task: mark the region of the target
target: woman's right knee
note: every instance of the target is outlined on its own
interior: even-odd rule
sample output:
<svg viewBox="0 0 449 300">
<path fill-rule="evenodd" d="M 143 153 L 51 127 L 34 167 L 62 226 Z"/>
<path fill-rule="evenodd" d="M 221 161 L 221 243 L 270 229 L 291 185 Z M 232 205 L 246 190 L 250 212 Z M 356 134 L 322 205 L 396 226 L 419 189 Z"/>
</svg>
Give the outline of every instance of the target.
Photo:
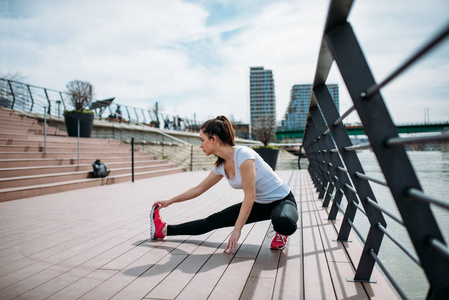
<svg viewBox="0 0 449 300">
<path fill-rule="evenodd" d="M 291 201 L 282 201 L 272 210 L 271 217 L 273 228 L 275 231 L 283 235 L 288 235 L 286 236 L 292 235 L 296 231 L 297 227 L 297 222 L 299 218 L 298 213 L 297 206 Z"/>
</svg>

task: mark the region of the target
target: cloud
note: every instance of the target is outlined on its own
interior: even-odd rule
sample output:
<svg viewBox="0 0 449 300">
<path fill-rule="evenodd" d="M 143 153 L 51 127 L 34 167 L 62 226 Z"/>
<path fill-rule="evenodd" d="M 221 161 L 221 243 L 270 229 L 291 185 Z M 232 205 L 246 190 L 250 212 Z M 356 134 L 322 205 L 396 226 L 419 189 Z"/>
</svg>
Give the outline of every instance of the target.
<svg viewBox="0 0 449 300">
<path fill-rule="evenodd" d="M 62 90 L 67 82 L 74 79 L 88 80 L 94 85 L 98 98 L 116 97 L 118 103 L 147 109 L 157 101 L 165 108 L 165 112 L 191 118 L 196 114 L 199 121 L 219 114 L 233 115 L 236 120 L 249 121 L 249 67 L 263 66 L 274 73 L 278 119 L 282 118 L 289 101 L 291 87 L 295 84 L 312 83 L 314 76 L 329 1 L 252 1 L 206 0 L 190 1 L 173 0 L 159 1 L 110 1 L 2 0 L 0 4 L 0 65 L 2 74 L 20 72 L 32 84 Z M 432 0 L 410 6 L 408 1 L 374 1 L 355 2 L 350 18 L 376 79 L 381 80 L 446 22 L 449 5 L 446 1 Z M 418 96 L 429 96 L 428 103 L 444 106 L 436 112 L 441 120 L 447 120 L 448 106 L 443 103 L 447 96 L 448 43 L 433 54 L 431 58 L 424 60 L 382 92 L 395 118 L 399 123 L 411 119 L 422 120 L 423 99 Z M 341 111 L 352 104 L 335 67 L 327 82 L 340 84 Z M 404 103 L 403 95 L 413 104 L 405 115 L 395 103 Z"/>
</svg>

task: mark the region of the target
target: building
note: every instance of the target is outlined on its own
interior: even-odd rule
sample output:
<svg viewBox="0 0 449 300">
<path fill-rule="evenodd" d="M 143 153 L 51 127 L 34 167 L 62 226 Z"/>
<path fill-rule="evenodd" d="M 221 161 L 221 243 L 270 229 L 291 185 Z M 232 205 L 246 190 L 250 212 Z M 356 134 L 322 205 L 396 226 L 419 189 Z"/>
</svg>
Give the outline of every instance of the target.
<svg viewBox="0 0 449 300">
<path fill-rule="evenodd" d="M 284 118 L 282 121 L 282 129 L 293 129 L 304 128 L 306 124 L 307 117 L 313 84 L 303 84 L 301 85 L 294 85 L 291 90 L 290 102 L 286 111 Z M 336 106 L 337 110 L 339 110 L 339 90 L 337 84 L 331 84 L 327 86 L 330 93 Z"/>
<path fill-rule="evenodd" d="M 254 127 L 259 117 L 272 118 L 275 123 L 276 121 L 276 102 L 275 95 L 274 80 L 273 75 L 271 70 L 264 70 L 264 67 L 250 67 L 250 119 L 251 128 L 255 128 Z"/>
</svg>

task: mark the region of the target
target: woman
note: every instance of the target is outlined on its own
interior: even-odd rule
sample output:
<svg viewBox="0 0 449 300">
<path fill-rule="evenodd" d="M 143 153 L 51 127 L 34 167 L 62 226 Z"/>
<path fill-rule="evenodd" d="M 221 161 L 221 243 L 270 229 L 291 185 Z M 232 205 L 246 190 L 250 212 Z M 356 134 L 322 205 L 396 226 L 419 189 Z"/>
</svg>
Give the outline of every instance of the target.
<svg viewBox="0 0 449 300">
<path fill-rule="evenodd" d="M 210 174 L 198 185 L 170 199 L 157 201 L 153 205 L 150 216 L 151 234 L 152 239 L 161 239 L 168 235 L 199 235 L 218 228 L 234 226 L 224 253 L 236 253 L 241 230 L 245 224 L 271 219 L 276 234 L 271 244 L 271 249 L 283 249 L 287 241 L 287 236 L 293 234 L 297 227 L 298 213 L 295 199 L 289 188 L 263 160 L 254 150 L 243 146 L 235 146 L 234 137 L 234 130 L 229 120 L 223 115 L 204 123 L 200 129 L 201 148 L 207 156 L 215 154 L 218 158 Z M 169 225 L 160 217 L 160 209 L 175 203 L 185 201 L 199 196 L 220 181 L 224 176 L 232 187 L 238 189 L 243 189 L 244 197 L 242 202 L 229 207 L 206 218 L 176 225 Z"/>
</svg>

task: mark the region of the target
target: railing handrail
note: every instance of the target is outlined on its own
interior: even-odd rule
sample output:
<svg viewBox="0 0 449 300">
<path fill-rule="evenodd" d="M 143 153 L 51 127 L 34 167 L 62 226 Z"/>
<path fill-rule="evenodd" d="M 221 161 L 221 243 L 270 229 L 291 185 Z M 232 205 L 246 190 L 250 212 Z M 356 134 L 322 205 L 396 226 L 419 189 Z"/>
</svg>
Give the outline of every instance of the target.
<svg viewBox="0 0 449 300">
<path fill-rule="evenodd" d="M 63 111 L 68 109 L 72 107 L 68 97 L 70 97 L 69 93 L 12 80 L 5 78 L 0 78 L 0 100 L 7 100 L 11 103 L 8 108 L 30 112 L 36 112 L 40 113 L 44 106 L 48 108 L 48 113 L 49 117 L 62 115 Z M 141 115 L 143 120 L 149 119 L 151 121 L 156 120 L 160 126 L 164 124 L 164 119 L 170 119 L 171 124 L 175 120 L 181 119 L 180 123 L 185 125 L 183 130 L 190 128 L 197 128 L 202 122 L 179 116 L 157 112 L 114 102 L 108 106 L 108 110 L 104 109 L 101 112 L 101 116 L 107 116 L 108 112 L 112 115 L 114 113 L 111 109 L 111 106 L 115 107 L 120 106 L 127 114 L 122 118 L 130 123 L 140 123 L 138 111 Z M 63 110 L 60 110 L 59 103 L 63 105 Z M 96 108 L 95 113 L 99 113 Z M 177 124 L 173 128 L 178 128 Z M 49 91 L 52 94 L 49 96 Z"/>
<path fill-rule="evenodd" d="M 175 137 L 162 131 L 163 130 L 157 130 L 158 133 L 162 135 L 172 139 L 182 144 L 190 146 L 194 146 L 192 144 L 185 141 L 181 139 Z"/>
<path fill-rule="evenodd" d="M 329 213 L 329 219 L 334 220 L 339 210 L 345 215 L 339 229 L 338 240 L 346 241 L 351 230 L 362 240 L 364 247 L 354 278 L 357 281 L 369 281 L 375 264 L 379 266 L 402 298 L 408 298 L 386 267 L 377 256 L 384 236 L 389 238 L 423 270 L 430 284 L 428 299 L 444 299 L 449 296 L 449 250 L 429 205 L 449 210 L 449 204 L 424 194 L 403 145 L 428 143 L 432 141 L 445 142 L 449 141 L 449 134 L 408 138 L 400 138 L 382 97 L 379 93 L 380 89 L 394 80 L 396 76 L 411 66 L 445 38 L 449 37 L 449 24 L 392 74 L 379 84 L 375 82 L 364 55 L 347 18 L 352 7 L 353 0 L 331 0 L 318 59 L 303 142 L 309 161 L 309 172 L 323 202 L 323 206 L 328 206 L 332 199 L 332 206 Z M 337 67 L 343 78 L 354 105 L 340 116 L 326 87 L 326 82 L 332 63 L 336 62 Z M 364 130 L 370 142 L 363 145 L 353 146 L 343 122 L 354 110 L 358 113 Z M 385 180 L 380 180 L 366 175 L 355 150 L 371 148 L 375 154 Z M 389 187 L 401 216 L 399 217 L 383 208 L 377 201 L 371 188 L 370 182 Z M 404 226 L 409 234 L 416 256 L 388 232 L 384 215 Z M 361 211 L 368 219 L 370 226 L 366 238 L 353 223 L 357 211 Z M 344 195 L 348 202 L 344 211 L 341 204 Z"/>
</svg>

